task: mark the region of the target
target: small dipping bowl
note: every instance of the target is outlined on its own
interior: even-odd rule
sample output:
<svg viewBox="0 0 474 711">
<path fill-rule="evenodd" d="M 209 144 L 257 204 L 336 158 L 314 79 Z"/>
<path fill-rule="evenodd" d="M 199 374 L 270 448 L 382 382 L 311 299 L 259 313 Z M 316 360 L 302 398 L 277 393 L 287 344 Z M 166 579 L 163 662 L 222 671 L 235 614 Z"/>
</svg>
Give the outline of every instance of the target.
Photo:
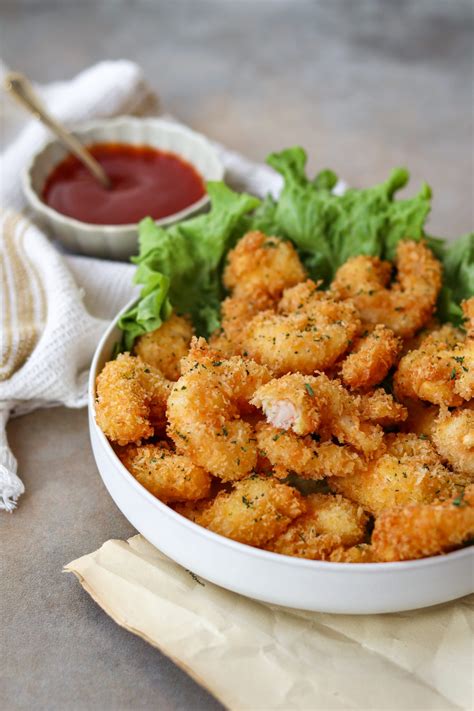
<svg viewBox="0 0 474 711">
<path fill-rule="evenodd" d="M 67 157 L 68 152 L 56 139 L 45 145 L 33 158 L 23 175 L 23 189 L 37 221 L 49 234 L 57 239 L 71 251 L 82 254 L 113 259 L 127 259 L 138 251 L 138 234 L 137 223 L 115 225 L 87 223 L 61 213 L 47 204 L 42 197 L 47 180 L 55 169 Z M 164 119 L 120 117 L 91 122 L 74 129 L 75 134 L 86 147 L 101 144 L 119 144 L 135 146 L 143 146 L 173 154 L 180 159 L 190 164 L 198 173 L 204 182 L 222 180 L 224 169 L 215 149 L 205 137 L 189 129 Z M 180 211 L 154 221 L 159 225 L 169 225 L 206 209 L 210 200 L 206 193 L 202 197 Z"/>
</svg>

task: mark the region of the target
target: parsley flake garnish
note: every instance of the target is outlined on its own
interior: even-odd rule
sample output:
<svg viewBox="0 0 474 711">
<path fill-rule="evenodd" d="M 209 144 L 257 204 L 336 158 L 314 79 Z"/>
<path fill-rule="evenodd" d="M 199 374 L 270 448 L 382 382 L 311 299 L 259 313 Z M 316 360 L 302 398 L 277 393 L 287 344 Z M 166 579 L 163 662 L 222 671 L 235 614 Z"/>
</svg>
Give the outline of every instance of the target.
<svg viewBox="0 0 474 711">
<path fill-rule="evenodd" d="M 305 383 L 305 388 L 308 393 L 311 397 L 314 397 L 314 392 L 310 384 L 309 383 Z"/>
</svg>

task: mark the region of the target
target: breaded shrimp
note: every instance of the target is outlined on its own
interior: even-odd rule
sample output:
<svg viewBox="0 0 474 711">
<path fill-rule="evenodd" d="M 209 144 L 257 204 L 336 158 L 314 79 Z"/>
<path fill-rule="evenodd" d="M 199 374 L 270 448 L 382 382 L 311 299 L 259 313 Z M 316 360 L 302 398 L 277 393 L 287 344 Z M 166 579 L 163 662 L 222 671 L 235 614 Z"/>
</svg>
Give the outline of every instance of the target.
<svg viewBox="0 0 474 711">
<path fill-rule="evenodd" d="M 368 511 L 377 516 L 384 510 L 395 506 L 416 503 L 430 503 L 438 498 L 448 498 L 460 489 L 452 474 L 441 463 L 438 456 L 430 442 L 422 440 L 412 434 L 394 434 L 386 436 L 386 452 L 350 477 L 338 478 L 333 477 L 328 480 L 330 488 L 363 506 Z"/>
<path fill-rule="evenodd" d="M 320 300 L 327 299 L 327 293 L 318 289 L 322 282 L 314 282 L 310 278 L 293 286 L 286 288 L 278 304 L 278 312 L 282 314 L 288 315 L 292 313 L 306 313 L 311 315 L 313 309 Z"/>
<path fill-rule="evenodd" d="M 269 380 L 270 376 L 265 367 L 237 356 L 227 360 L 217 359 L 215 353 L 208 348 L 204 339 L 193 339 L 189 354 L 182 362 L 183 374 L 174 386 L 168 402 L 167 415 L 169 424 L 168 433 L 175 443 L 178 451 L 191 457 L 193 461 L 224 481 L 240 480 L 254 469 L 257 461 L 257 444 L 253 426 L 240 418 L 241 411 L 249 408 L 249 403 L 256 389 Z"/>
<path fill-rule="evenodd" d="M 97 423 L 107 437 L 122 446 L 132 442 L 137 443 L 152 436 L 156 428 L 164 425 L 166 404 L 172 384 L 163 377 L 160 372 L 137 357 L 125 353 L 119 355 L 116 360 L 107 362 L 96 380 L 97 397 L 95 410 Z"/>
<path fill-rule="evenodd" d="M 275 307 L 275 302 L 267 293 L 257 293 L 240 297 L 229 297 L 224 300 L 221 305 L 221 315 L 222 319 L 221 324 L 224 335 L 229 342 L 239 354 L 243 349 L 242 345 L 247 327 L 252 320 L 258 313 L 263 311 L 267 312 Z"/>
<path fill-rule="evenodd" d="M 359 411 L 362 419 L 385 427 L 401 423 L 407 418 L 407 410 L 405 406 L 395 400 L 392 395 L 388 393 L 382 388 L 377 388 L 376 390 L 362 394 L 358 397 Z"/>
<path fill-rule="evenodd" d="M 329 476 L 345 476 L 353 474 L 359 467 L 363 466 L 363 461 L 360 456 L 348 447 L 337 445 L 331 442 L 316 443 L 310 436 L 300 437 L 290 430 L 286 431 L 276 429 L 272 425 L 261 422 L 256 425 L 256 433 L 260 457 L 266 458 L 270 463 L 276 476 L 283 479 L 291 472 L 295 473 L 304 478 L 316 480 Z"/>
<path fill-rule="evenodd" d="M 460 546 L 474 537 L 474 486 L 470 485 L 464 492 L 446 503 L 418 504 L 389 510 L 381 514 L 376 520 L 372 538 L 372 546 L 379 561 L 396 561 L 416 559 L 446 553 Z"/>
<path fill-rule="evenodd" d="M 363 322 L 375 324 L 384 324 L 400 337 L 409 338 L 428 322 L 434 311 L 437 297 L 441 287 L 442 267 L 429 248 L 422 242 L 405 240 L 398 243 L 396 258 L 397 280 L 388 288 L 391 265 L 377 258 L 365 256 L 359 256 L 350 259 L 338 269 L 331 287 L 332 291 L 340 298 L 351 298 L 358 309 Z"/>
<path fill-rule="evenodd" d="M 372 331 L 356 340 L 349 354 L 342 363 L 341 378 L 344 384 L 352 389 L 365 390 L 378 384 L 384 379 L 395 362 L 401 349 L 402 342 L 391 330 L 382 324 L 377 324 Z"/>
<path fill-rule="evenodd" d="M 193 328 L 189 319 L 173 313 L 168 320 L 164 322 L 160 328 L 140 336 L 135 343 L 134 352 L 145 362 L 159 370 L 168 380 L 175 381 L 180 377 L 180 360 L 188 351 L 193 332 Z"/>
<path fill-rule="evenodd" d="M 344 563 L 369 563 L 378 562 L 371 544 L 361 543 L 347 548 L 340 547 L 332 551 L 329 559 L 331 562 Z"/>
<path fill-rule="evenodd" d="M 284 289 L 303 280 L 306 274 L 292 243 L 273 236 L 268 236 L 261 232 L 255 231 L 248 233 L 240 239 L 235 248 L 229 252 L 223 280 L 226 287 L 238 298 L 263 294 L 275 300 L 280 297 Z"/>
<path fill-rule="evenodd" d="M 292 429 L 297 435 L 306 435 L 317 431 L 321 420 L 319 403 L 314 396 L 314 392 L 310 383 L 311 378 L 306 378 L 300 374 L 295 373 L 287 375 L 277 379 L 273 379 L 256 390 L 252 399 L 251 403 L 262 410 L 268 422 L 276 428 L 286 430 Z"/>
<path fill-rule="evenodd" d="M 199 512 L 189 507 L 176 507 L 178 511 L 195 522 L 219 534 L 248 545 L 261 546 L 284 531 L 294 519 L 301 515 L 306 509 L 305 501 L 296 489 L 279 482 L 275 479 L 255 476 L 236 482 L 231 492 L 221 492 L 208 506 L 204 505 Z"/>
<path fill-rule="evenodd" d="M 326 293 L 320 298 L 315 299 L 310 310 L 301 309 L 287 315 L 264 311 L 257 314 L 244 329 L 241 340 L 243 350 L 258 362 L 266 364 L 277 376 L 296 371 L 308 374 L 331 367 L 349 348 L 353 339 L 360 329 L 360 321 L 356 310 L 351 302 L 337 302 Z"/>
<path fill-rule="evenodd" d="M 118 453 L 123 464 L 142 485 L 155 496 L 165 503 L 180 501 L 193 501 L 209 496 L 211 485 L 211 476 L 202 468 L 195 465 L 189 457 L 172 452 L 166 444 L 162 443 L 139 446 L 130 445 Z"/>
<path fill-rule="evenodd" d="M 474 482 L 474 409 L 466 407 L 457 409 L 453 411 L 442 410 L 433 427 L 432 438 L 434 445 L 443 460 L 456 471 L 469 476 Z"/>
<path fill-rule="evenodd" d="M 418 398 L 439 405 L 455 407 L 474 397 L 474 340 L 466 337 L 464 333 L 450 325 L 446 324 L 439 330 L 431 333 L 423 340 L 419 348 L 408 353 L 402 358 L 394 375 L 394 389 L 399 399 Z"/>
<path fill-rule="evenodd" d="M 311 559 L 327 560 L 332 552 L 340 546 L 353 545 L 364 540 L 368 518 L 361 507 L 338 495 L 315 494 L 305 497 L 307 510 L 304 514 L 294 520 L 285 531 L 273 539 L 266 545 L 266 549 L 281 554 Z"/>
<path fill-rule="evenodd" d="M 383 431 L 380 426 L 364 420 L 359 411 L 359 398 L 350 394 L 337 380 L 330 380 L 324 373 L 317 376 L 304 376 L 298 373 L 293 373 L 271 381 L 263 387 L 257 389 L 251 402 L 255 406 L 262 408 L 268 422 L 279 429 L 291 429 L 297 434 L 303 435 L 317 432 L 324 441 L 336 437 L 341 444 L 349 444 L 370 458 L 383 446 Z"/>
</svg>

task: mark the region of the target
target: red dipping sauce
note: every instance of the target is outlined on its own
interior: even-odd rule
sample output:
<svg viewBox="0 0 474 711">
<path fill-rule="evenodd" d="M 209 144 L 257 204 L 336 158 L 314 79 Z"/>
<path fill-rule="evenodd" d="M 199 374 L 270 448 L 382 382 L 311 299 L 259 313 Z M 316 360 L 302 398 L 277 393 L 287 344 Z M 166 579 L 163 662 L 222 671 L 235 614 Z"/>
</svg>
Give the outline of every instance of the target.
<svg viewBox="0 0 474 711">
<path fill-rule="evenodd" d="M 205 186 L 202 178 L 193 166 L 175 154 L 144 146 L 105 143 L 89 146 L 88 149 L 103 167 L 112 182 L 112 189 L 104 189 L 75 156 L 70 155 L 57 165 L 46 180 L 42 196 L 45 203 L 62 214 L 87 223 L 105 225 L 117 225 L 137 223 L 146 216 L 159 219 L 178 212 L 199 200 L 205 193 Z"/>
</svg>

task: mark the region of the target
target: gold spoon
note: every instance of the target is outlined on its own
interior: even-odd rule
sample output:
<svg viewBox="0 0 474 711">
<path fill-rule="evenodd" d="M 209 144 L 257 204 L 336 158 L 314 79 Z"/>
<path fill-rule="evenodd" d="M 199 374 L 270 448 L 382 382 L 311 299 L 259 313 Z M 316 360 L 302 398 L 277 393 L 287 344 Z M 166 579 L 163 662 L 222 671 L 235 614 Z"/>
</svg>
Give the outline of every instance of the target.
<svg viewBox="0 0 474 711">
<path fill-rule="evenodd" d="M 9 72 L 5 78 L 5 88 L 28 110 L 39 120 L 52 131 L 63 145 L 79 159 L 104 188 L 109 189 L 111 186 L 111 181 L 102 167 L 98 162 L 73 134 L 69 132 L 56 120 L 46 111 L 27 78 L 22 74 L 14 72 Z"/>
</svg>

